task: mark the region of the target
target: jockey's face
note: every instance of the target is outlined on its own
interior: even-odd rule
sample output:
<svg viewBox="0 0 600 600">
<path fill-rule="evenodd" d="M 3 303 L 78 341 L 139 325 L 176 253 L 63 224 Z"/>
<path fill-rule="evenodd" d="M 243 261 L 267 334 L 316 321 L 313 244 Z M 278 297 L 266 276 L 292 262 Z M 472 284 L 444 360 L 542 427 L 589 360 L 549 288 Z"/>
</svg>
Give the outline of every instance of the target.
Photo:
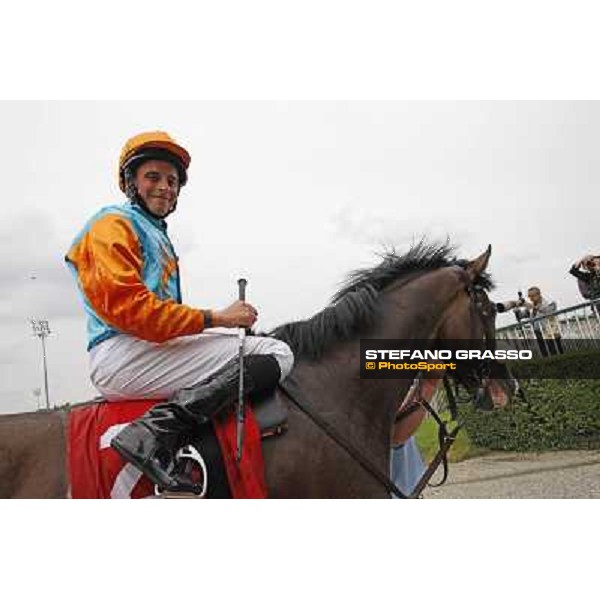
<svg viewBox="0 0 600 600">
<path fill-rule="evenodd" d="M 159 160 L 149 160 L 141 165 L 137 170 L 135 178 L 136 186 L 139 194 L 146 204 L 151 213 L 157 216 L 162 217 L 166 216 L 171 210 L 176 202 L 179 189 L 179 180 L 177 170 L 173 165 L 168 162 Z"/>
</svg>

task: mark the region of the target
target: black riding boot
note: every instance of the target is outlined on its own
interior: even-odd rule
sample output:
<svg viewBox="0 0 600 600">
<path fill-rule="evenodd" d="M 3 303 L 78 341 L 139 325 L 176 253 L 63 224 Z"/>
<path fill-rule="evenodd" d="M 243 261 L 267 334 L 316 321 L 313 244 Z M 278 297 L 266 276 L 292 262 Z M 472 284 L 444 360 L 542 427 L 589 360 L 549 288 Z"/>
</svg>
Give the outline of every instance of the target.
<svg viewBox="0 0 600 600">
<path fill-rule="evenodd" d="M 238 398 L 239 380 L 239 361 L 235 359 L 204 381 L 194 386 L 176 391 L 168 402 L 156 405 L 141 417 L 126 427 L 111 441 L 111 445 L 120 455 L 139 469 L 161 489 L 171 491 L 191 491 L 189 482 L 174 473 L 175 457 L 177 450 L 188 442 L 194 428 L 207 422 Z M 257 395 L 271 391 L 277 385 L 281 372 L 277 360 L 271 355 L 249 355 L 244 357 L 244 394 Z"/>
</svg>

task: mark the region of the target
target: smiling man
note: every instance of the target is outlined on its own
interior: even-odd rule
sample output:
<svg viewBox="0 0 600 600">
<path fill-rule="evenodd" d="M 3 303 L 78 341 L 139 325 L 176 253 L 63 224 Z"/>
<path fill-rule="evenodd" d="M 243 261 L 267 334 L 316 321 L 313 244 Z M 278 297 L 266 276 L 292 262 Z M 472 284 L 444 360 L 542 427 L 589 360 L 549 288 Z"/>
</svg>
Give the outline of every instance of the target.
<svg viewBox="0 0 600 600">
<path fill-rule="evenodd" d="M 237 396 L 240 373 L 237 336 L 203 331 L 212 327 L 238 328 L 252 326 L 257 318 L 257 309 L 240 300 L 221 310 L 200 309 L 182 304 L 177 256 L 167 233 L 166 217 L 175 211 L 180 190 L 186 183 L 191 158 L 187 151 L 165 132 L 149 132 L 132 137 L 124 146 L 119 159 L 119 187 L 129 200 L 124 204 L 106 207 L 92 217 L 74 241 L 65 259 L 78 283 L 88 320 L 88 347 L 93 385 L 108 399 L 166 399 L 119 433 L 112 441 L 112 447 L 164 490 L 193 490 L 193 485 L 174 471 L 174 455 L 191 431 L 234 402 Z M 244 347 L 244 388 L 248 394 L 269 392 L 292 370 L 293 355 L 287 344 L 272 338 L 249 336 Z"/>
<path fill-rule="evenodd" d="M 159 218 L 164 218 L 172 211 L 176 203 L 177 195 L 179 188 L 179 176 L 176 167 L 165 161 L 155 160 L 150 160 L 139 167 L 136 173 L 135 180 L 135 185 L 140 197 L 143 201 L 148 212 Z"/>
</svg>

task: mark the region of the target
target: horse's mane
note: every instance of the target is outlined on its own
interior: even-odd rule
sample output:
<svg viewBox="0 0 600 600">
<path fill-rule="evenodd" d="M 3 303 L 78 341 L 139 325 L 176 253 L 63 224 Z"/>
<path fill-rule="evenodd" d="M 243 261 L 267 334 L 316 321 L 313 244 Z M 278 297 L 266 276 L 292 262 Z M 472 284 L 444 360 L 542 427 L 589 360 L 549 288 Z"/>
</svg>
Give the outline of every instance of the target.
<svg viewBox="0 0 600 600">
<path fill-rule="evenodd" d="M 378 254 L 382 260 L 376 267 L 360 269 L 351 272 L 326 308 L 308 319 L 284 324 L 271 331 L 269 335 L 286 342 L 292 349 L 297 358 L 318 359 L 334 344 L 355 339 L 373 326 L 379 314 L 381 292 L 394 281 L 419 273 L 456 265 L 463 267 L 467 265 L 468 261 L 456 258 L 452 247 L 448 244 L 431 244 L 421 241 L 403 255 L 398 255 L 394 248 Z M 491 278 L 487 273 L 483 273 L 473 282 L 487 290 L 494 288 Z"/>
</svg>

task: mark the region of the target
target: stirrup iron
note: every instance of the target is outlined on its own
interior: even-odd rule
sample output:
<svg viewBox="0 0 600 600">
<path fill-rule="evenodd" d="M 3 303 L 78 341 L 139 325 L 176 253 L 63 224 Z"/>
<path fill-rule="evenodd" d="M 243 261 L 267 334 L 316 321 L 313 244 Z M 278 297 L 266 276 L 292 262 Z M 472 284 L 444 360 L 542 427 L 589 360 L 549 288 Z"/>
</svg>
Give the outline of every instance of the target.
<svg viewBox="0 0 600 600">
<path fill-rule="evenodd" d="M 171 492 L 168 490 L 161 490 L 159 486 L 155 484 L 155 496 L 169 496 L 173 497 L 180 496 L 187 496 L 191 495 L 197 499 L 205 498 L 208 490 L 208 470 L 204 459 L 198 450 L 193 445 L 189 444 L 180 448 L 176 453 L 174 470 L 183 473 L 190 472 L 194 465 L 199 469 L 202 475 L 202 488 L 200 493 L 190 492 Z"/>
</svg>

